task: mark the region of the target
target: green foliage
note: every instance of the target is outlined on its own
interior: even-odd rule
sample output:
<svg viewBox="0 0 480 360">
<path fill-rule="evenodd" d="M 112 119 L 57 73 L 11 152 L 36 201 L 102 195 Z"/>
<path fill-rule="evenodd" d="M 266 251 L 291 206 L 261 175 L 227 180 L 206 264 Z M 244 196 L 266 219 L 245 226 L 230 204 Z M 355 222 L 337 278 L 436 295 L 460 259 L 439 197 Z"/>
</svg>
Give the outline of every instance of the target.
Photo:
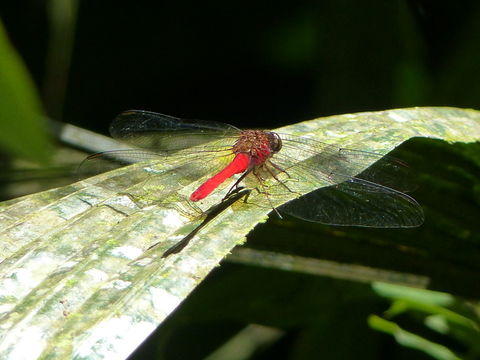
<svg viewBox="0 0 480 360">
<path fill-rule="evenodd" d="M 373 283 L 373 289 L 378 295 L 391 299 L 391 306 L 384 314 L 384 318 L 372 314 L 368 321 L 371 328 L 392 335 L 399 344 L 422 351 L 439 360 L 462 359 L 477 359 L 480 355 L 480 304 L 457 299 L 449 294 L 420 289 L 408 288 L 391 284 Z M 400 322 L 406 318 L 413 321 L 418 330 L 427 335 L 417 334 L 413 331 L 409 331 L 393 320 L 395 318 Z M 434 336 L 435 340 L 427 339 Z M 450 348 L 444 344 L 450 343 Z"/>
<path fill-rule="evenodd" d="M 9 152 L 28 159 L 40 162 L 47 162 L 51 150 L 45 124 L 42 118 L 42 111 L 38 95 L 32 80 L 20 58 L 8 40 L 4 27 L 0 22 L 0 139 L 0 147 Z"/>
</svg>

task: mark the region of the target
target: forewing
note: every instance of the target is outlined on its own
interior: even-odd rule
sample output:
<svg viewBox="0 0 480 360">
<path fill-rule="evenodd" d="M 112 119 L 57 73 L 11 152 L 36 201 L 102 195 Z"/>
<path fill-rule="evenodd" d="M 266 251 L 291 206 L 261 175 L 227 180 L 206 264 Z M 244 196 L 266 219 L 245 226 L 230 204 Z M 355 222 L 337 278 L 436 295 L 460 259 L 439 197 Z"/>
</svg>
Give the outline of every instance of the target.
<svg viewBox="0 0 480 360">
<path fill-rule="evenodd" d="M 131 110 L 119 114 L 113 121 L 110 127 L 110 132 L 113 138 L 126 142 L 136 147 L 144 148 L 167 155 L 170 153 L 207 143 L 220 138 L 229 138 L 233 140 L 238 134 L 240 130 L 231 125 L 213 121 L 187 120 L 157 113 L 140 110 Z"/>
<path fill-rule="evenodd" d="M 377 153 L 337 147 L 310 139 L 298 137 L 288 138 L 284 139 L 284 146 L 279 157 L 280 166 L 286 169 L 291 168 L 297 169 L 297 177 L 306 178 L 313 182 L 318 178 L 318 187 L 345 181 L 350 177 L 360 178 L 392 188 L 399 191 L 411 191 L 416 188 L 415 179 L 411 170 L 405 163 L 393 157 Z"/>
</svg>

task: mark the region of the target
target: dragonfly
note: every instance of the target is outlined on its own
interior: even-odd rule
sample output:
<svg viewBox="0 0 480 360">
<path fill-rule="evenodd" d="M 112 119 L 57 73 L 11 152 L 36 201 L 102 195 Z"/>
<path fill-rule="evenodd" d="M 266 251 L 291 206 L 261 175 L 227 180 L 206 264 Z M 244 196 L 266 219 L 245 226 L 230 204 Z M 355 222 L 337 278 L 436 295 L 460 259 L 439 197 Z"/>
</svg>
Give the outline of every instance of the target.
<svg viewBox="0 0 480 360">
<path fill-rule="evenodd" d="M 264 130 L 242 130 L 229 124 L 213 121 L 189 120 L 143 110 L 130 110 L 117 115 L 110 127 L 111 136 L 140 150 L 122 150 L 102 153 L 101 155 L 117 156 L 132 162 L 154 159 L 170 164 L 188 178 L 203 181 L 189 196 L 190 201 L 199 202 L 209 197 L 227 183 L 234 182 L 224 196 L 225 200 L 239 188 L 255 189 L 258 196 L 249 196 L 246 201 L 269 207 L 279 213 L 289 214 L 304 220 L 333 225 L 384 228 L 410 228 L 420 226 L 425 219 L 421 206 L 405 192 L 411 190 L 412 186 L 409 168 L 400 160 L 377 153 L 344 148 L 318 141 L 309 137 L 304 137 Z"/>
</svg>

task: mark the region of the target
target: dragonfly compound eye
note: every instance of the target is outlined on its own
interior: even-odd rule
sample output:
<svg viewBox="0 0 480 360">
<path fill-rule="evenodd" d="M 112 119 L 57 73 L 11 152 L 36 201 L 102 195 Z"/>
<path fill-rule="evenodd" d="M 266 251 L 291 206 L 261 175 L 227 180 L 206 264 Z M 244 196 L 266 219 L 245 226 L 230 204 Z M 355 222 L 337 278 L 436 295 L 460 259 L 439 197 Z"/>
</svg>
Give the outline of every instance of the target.
<svg viewBox="0 0 480 360">
<path fill-rule="evenodd" d="M 282 141 L 280 137 L 277 133 L 273 132 L 268 133 L 269 136 L 270 148 L 273 153 L 276 153 L 280 151 L 282 147 Z"/>
</svg>

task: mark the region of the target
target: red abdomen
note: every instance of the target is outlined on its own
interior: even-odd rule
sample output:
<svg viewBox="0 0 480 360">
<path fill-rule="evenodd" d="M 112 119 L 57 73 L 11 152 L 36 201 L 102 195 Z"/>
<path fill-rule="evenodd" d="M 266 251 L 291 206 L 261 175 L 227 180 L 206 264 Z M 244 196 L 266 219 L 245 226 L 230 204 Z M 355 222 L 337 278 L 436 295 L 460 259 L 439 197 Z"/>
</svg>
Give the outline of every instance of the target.
<svg viewBox="0 0 480 360">
<path fill-rule="evenodd" d="M 190 199 L 192 201 L 198 201 L 206 197 L 212 192 L 221 184 L 227 179 L 236 174 L 241 173 L 247 170 L 250 163 L 250 158 L 247 154 L 243 153 L 238 153 L 235 157 L 232 162 L 228 165 L 221 171 L 212 177 L 210 178 L 191 194 Z"/>
</svg>

